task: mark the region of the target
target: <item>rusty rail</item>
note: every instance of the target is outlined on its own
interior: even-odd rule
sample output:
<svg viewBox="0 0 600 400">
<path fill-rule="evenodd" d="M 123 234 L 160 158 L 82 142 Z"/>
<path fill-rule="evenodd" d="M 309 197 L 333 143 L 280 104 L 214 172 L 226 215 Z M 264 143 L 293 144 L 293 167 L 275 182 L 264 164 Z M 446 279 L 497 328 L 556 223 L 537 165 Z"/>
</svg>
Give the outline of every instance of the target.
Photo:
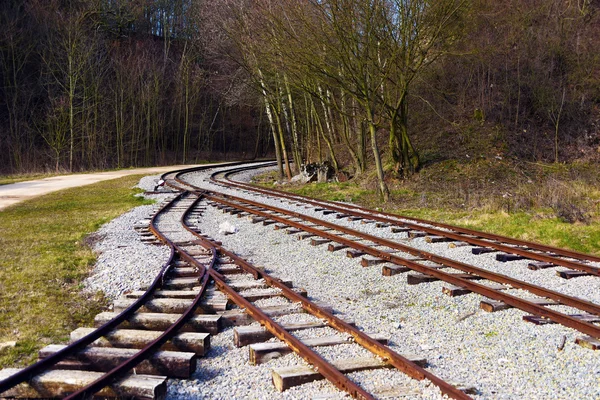
<svg viewBox="0 0 600 400">
<path fill-rule="evenodd" d="M 0 394 L 23 382 L 30 380 L 35 376 L 45 372 L 53 366 L 78 352 L 109 332 L 114 329 L 120 324 L 132 316 L 162 285 L 163 281 L 163 276 L 170 270 L 175 252 L 175 248 L 171 248 L 169 258 L 163 266 L 148 290 L 135 302 L 116 317 L 100 327 L 93 332 L 74 342 L 58 352 L 31 365 L 5 379 L 0 382 Z M 179 194 L 173 201 L 166 205 L 165 208 L 181 197 Z"/>
<path fill-rule="evenodd" d="M 571 306 L 600 316 L 600 306 L 584 300 L 569 296 L 499 274 L 403 245 L 393 241 L 381 238 L 302 214 L 229 195 L 220 194 L 218 195 L 207 195 L 206 198 L 247 212 L 265 217 L 322 237 L 329 239 L 388 261 L 407 267 L 496 300 L 502 301 L 512 306 L 572 328 L 596 338 L 600 338 L 600 327 L 590 323 L 580 320 L 511 295 L 492 289 L 488 287 L 394 255 L 320 229 L 308 226 L 302 223 L 244 206 L 226 199 L 231 199 L 240 202 L 304 220 L 324 227 L 333 229 L 362 239 L 366 239 L 376 244 L 398 250 L 442 264 L 493 281 L 526 290 L 537 295 L 555 300 L 565 305 Z"/>
<path fill-rule="evenodd" d="M 408 228 L 422 231 L 428 233 L 470 243 L 479 246 L 493 248 L 497 250 L 515 254 L 534 260 L 551 263 L 569 268 L 586 272 L 600 277 L 600 268 L 591 266 L 578 262 L 563 259 L 547 254 L 542 254 L 509 246 L 506 243 L 529 248 L 548 253 L 554 253 L 562 256 L 580 260 L 586 260 L 600 262 L 600 257 L 545 245 L 450 225 L 417 218 L 391 214 L 383 212 L 376 212 L 360 206 L 322 200 L 317 200 L 301 195 L 294 195 L 274 189 L 265 189 L 229 179 L 230 175 L 246 170 L 252 167 L 242 167 L 225 172 L 224 176 L 229 184 L 242 188 L 269 195 L 274 195 L 292 200 L 299 200 L 320 207 L 326 207 L 330 210 L 380 222 L 390 223 Z M 453 232 L 427 227 L 421 224 L 429 225 L 449 230 Z M 216 176 L 222 172 L 212 174 L 211 179 L 216 181 Z M 416 222 L 418 224 L 402 221 L 407 220 Z M 504 243 L 495 243 L 490 241 L 496 241 Z"/>
<path fill-rule="evenodd" d="M 86 399 L 123 376 L 141 362 L 149 357 L 158 350 L 165 343 L 173 337 L 194 314 L 195 310 L 199 305 L 202 297 L 205 293 L 209 279 L 208 270 L 212 268 L 216 260 L 216 253 L 215 248 L 211 249 L 212 257 L 208 267 L 200 263 L 193 257 L 188 254 L 175 244 L 159 231 L 155 224 L 157 218 L 161 213 L 166 211 L 185 196 L 187 192 L 184 192 L 171 201 L 156 214 L 152 217 L 149 228 L 152 233 L 164 243 L 170 247 L 171 253 L 175 252 L 187 261 L 195 265 L 199 271 L 199 281 L 201 281 L 201 288 L 190 306 L 181 316 L 176 322 L 167 329 L 157 338 L 151 342 L 130 358 L 114 368 L 95 381 L 66 397 L 65 400 Z M 160 279 L 162 286 L 162 278 L 168 273 L 168 269 L 156 279 Z M 202 195 L 198 195 L 199 200 Z M 195 203 L 194 201 L 190 207 Z"/>
<path fill-rule="evenodd" d="M 186 229 L 197 237 L 199 241 L 205 243 L 204 247 L 217 249 L 219 253 L 230 258 L 246 272 L 251 274 L 257 279 L 263 278 L 269 286 L 279 289 L 288 300 L 299 303 L 309 313 L 319 318 L 326 320 L 329 325 L 341 332 L 347 333 L 353 336 L 356 342 L 375 354 L 381 357 L 388 363 L 409 376 L 417 380 L 428 379 L 439 387 L 442 392 L 452 398 L 459 399 L 470 399 L 470 397 L 455 387 L 403 357 L 337 317 L 319 307 L 314 303 L 287 287 L 282 282 L 259 270 L 243 259 L 219 245 L 201 236 L 184 224 Z M 288 332 L 273 320 L 227 285 L 220 274 L 210 268 L 209 273 L 219 288 L 229 296 L 232 301 L 242 308 L 276 337 L 284 342 L 295 352 L 312 365 L 322 375 L 340 389 L 359 399 L 373 399 L 371 395 L 344 375 L 310 348 Z"/>
</svg>

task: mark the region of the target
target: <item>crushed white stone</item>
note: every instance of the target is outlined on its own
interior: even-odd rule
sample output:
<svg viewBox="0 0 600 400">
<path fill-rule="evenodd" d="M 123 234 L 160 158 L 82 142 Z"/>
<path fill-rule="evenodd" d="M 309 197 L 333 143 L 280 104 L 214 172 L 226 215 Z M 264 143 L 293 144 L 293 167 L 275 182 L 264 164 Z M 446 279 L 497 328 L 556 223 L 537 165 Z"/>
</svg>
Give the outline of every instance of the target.
<svg viewBox="0 0 600 400">
<path fill-rule="evenodd" d="M 98 254 L 98 258 L 89 277 L 84 281 L 85 289 L 92 292 L 101 291 L 110 299 L 115 299 L 125 292 L 139 289 L 150 284 L 163 265 L 168 259 L 170 253 L 167 246 L 147 244 L 142 242 L 139 235 L 133 226 L 153 214 L 154 206 L 150 205 L 145 205 L 137 207 L 104 225 L 94 234 L 99 240 L 93 244 L 92 248 Z M 160 202 L 164 195 L 152 196 Z"/>
</svg>

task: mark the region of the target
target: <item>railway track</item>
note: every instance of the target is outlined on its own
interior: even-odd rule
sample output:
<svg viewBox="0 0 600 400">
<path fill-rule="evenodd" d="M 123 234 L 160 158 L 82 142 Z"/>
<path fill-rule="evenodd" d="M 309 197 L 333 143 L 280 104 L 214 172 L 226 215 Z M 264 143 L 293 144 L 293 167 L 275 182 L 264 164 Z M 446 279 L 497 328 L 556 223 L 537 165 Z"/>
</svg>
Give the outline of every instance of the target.
<svg viewBox="0 0 600 400">
<path fill-rule="evenodd" d="M 220 317 L 199 318 L 195 315 L 208 284 L 208 270 L 215 262 L 215 254 L 205 251 L 200 255 L 197 250 L 198 245 L 191 243 L 174 243 L 163 233 L 164 215 L 185 205 L 190 200 L 184 195 L 178 195 L 163 205 L 156 215 L 147 221 L 147 229 L 170 247 L 170 256 L 157 275 L 150 287 L 137 298 L 120 308 L 115 303 L 115 312 L 99 314 L 96 318 L 97 329 L 84 328 L 74 331 L 71 336 L 73 340 L 70 345 L 52 345 L 44 347 L 39 353 L 40 361 L 22 370 L 8 369 L 0 370 L 0 396 L 24 398 L 65 398 L 72 399 L 87 398 L 96 393 L 104 397 L 163 398 L 166 392 L 166 381 L 168 377 L 189 377 L 194 370 L 197 357 L 203 353 L 208 342 L 208 333 L 180 334 L 183 327 L 196 324 L 203 332 L 215 331 Z M 183 264 L 194 270 L 190 276 L 198 288 L 189 306 L 157 323 L 147 322 L 145 311 L 160 299 L 164 290 L 177 282 Z"/>
<path fill-rule="evenodd" d="M 578 344 L 595 349 L 600 346 L 600 328 L 596 323 L 600 322 L 600 306 L 584 299 L 568 295 L 501 274 L 444 257 L 377 235 L 372 235 L 315 217 L 239 197 L 213 192 L 207 197 L 225 207 L 256 216 L 257 222 L 278 223 L 277 228 L 281 227 L 312 240 L 315 245 L 328 244 L 329 251 L 346 250 L 349 257 L 363 257 L 360 263 L 364 266 L 383 264 L 382 273 L 388 276 L 415 270 L 423 275 L 408 275 L 407 279 L 414 283 L 442 280 L 452 285 L 444 288 L 443 292 L 451 296 L 465 295 L 474 291 L 490 299 L 481 303 L 483 309 L 492 312 L 514 307 L 531 314 L 524 316 L 524 320 L 538 324 L 558 323 L 577 330 L 587 335 L 575 339 Z M 558 276 L 567 277 L 597 274 L 598 268 L 584 263 L 597 261 L 599 257 L 512 239 L 508 239 L 510 246 L 504 243 L 504 237 L 443 225 L 444 230 L 429 227 L 437 224 L 419 219 L 419 224 L 407 223 L 403 218 L 350 205 L 312 199 L 275 190 L 259 188 L 230 179 L 231 175 L 257 167 L 253 166 L 236 168 L 213 173 L 211 179 L 214 183 L 233 186 L 246 191 L 312 208 L 327 214 L 333 214 L 339 219 L 359 220 L 367 224 L 376 224 L 382 228 L 388 228 L 394 233 L 417 237 L 425 236 L 434 242 L 455 242 L 475 245 L 473 253 L 485 253 L 496 250 L 509 250 L 513 253 L 502 253 L 504 261 L 525 258 L 524 254 L 532 260 L 553 260 L 552 264 L 543 267 L 563 265 L 575 268 L 584 268 L 592 273 L 570 270 L 561 272 Z M 530 293 L 529 297 L 508 294 L 506 289 L 521 289 Z M 568 306 L 570 312 L 555 311 L 552 307 L 561 305 Z M 183 182 L 185 174 L 179 174 L 176 179 Z M 568 257 L 577 257 L 577 261 L 571 261 Z M 532 265 L 539 267 L 539 263 L 530 263 L 530 270 Z M 224 176 L 222 181 L 217 176 Z"/>
<path fill-rule="evenodd" d="M 600 276 L 600 268 L 588 265 L 589 262 L 600 262 L 600 257 L 592 255 L 502 236 L 431 221 L 410 217 L 378 212 L 350 204 L 318 200 L 277 190 L 261 188 L 241 182 L 234 181 L 229 177 L 235 174 L 258 166 L 234 168 L 223 173 L 214 173 L 211 178 L 213 182 L 223 185 L 232 186 L 273 197 L 286 199 L 291 202 L 301 202 L 313 206 L 323 212 L 328 213 L 332 212 L 353 219 L 360 219 L 370 222 L 382 224 L 394 230 L 404 230 L 415 235 L 429 235 L 433 241 L 453 241 L 473 245 L 474 254 L 496 253 L 496 259 L 503 262 L 521 259 L 531 260 L 530 269 L 541 269 L 552 268 L 561 266 L 568 267 L 572 271 L 562 271 L 558 274 L 565 279 L 589 275 Z M 223 175 L 223 181 L 217 180 L 216 175 Z"/>
<path fill-rule="evenodd" d="M 327 307 L 323 307 L 309 300 L 306 295 L 290 288 L 289 285 L 256 268 L 249 262 L 222 247 L 219 243 L 203 237 L 187 224 L 186 229 L 197 237 L 198 242 L 204 243 L 205 247 L 216 249 L 220 257 L 224 257 L 237 267 L 226 271 L 236 275 L 241 272 L 256 280 L 262 280 L 268 289 L 274 289 L 282 298 L 286 299 L 286 305 L 277 306 L 286 313 L 288 308 L 298 304 L 307 313 L 314 317 L 314 321 L 299 325 L 286 326 L 275 321 L 272 317 L 279 311 L 262 309 L 247 299 L 228 283 L 223 269 L 216 268 L 207 270 L 218 288 L 230 298 L 235 304 L 263 326 L 271 335 L 281 340 L 286 346 L 267 344 L 261 348 L 250 348 L 250 363 L 255 364 L 266 358 L 292 351 L 304 359 L 312 367 L 294 367 L 273 372 L 273 381 L 278 390 L 282 391 L 294 385 L 311 381 L 320 377 L 327 379 L 339 389 L 348 393 L 354 398 L 363 399 L 375 399 L 373 395 L 352 381 L 344 372 L 387 367 L 393 367 L 413 378 L 420 380 L 427 379 L 439 388 L 442 393 L 454 399 L 466 399 L 470 398 L 465 392 L 472 388 L 460 389 L 429 372 L 422 366 L 427 362 L 415 356 L 405 357 L 393 351 L 384 345 L 387 340 L 380 336 L 373 337 L 361 331 L 351 324 L 336 316 Z M 372 357 L 368 358 L 339 360 L 335 362 L 329 362 L 311 348 L 328 345 L 353 343 L 361 346 L 379 358 Z M 323 327 L 333 329 L 343 335 L 300 340 L 292 332 L 298 330 Z M 171 175 L 166 175 L 162 177 L 168 186 L 182 190 L 196 187 Z M 237 345 L 246 344 L 255 340 L 255 334 L 236 331 Z"/>
<path fill-rule="evenodd" d="M 148 290 L 128 293 L 115 302 L 113 312 L 100 314 L 96 319 L 99 329 L 81 328 L 73 332 L 70 346 L 49 346 L 40 352 L 41 362 L 20 371 L 0 370 L 0 397 L 20 397 L 87 398 L 93 395 L 107 397 L 164 398 L 168 378 L 189 379 L 195 371 L 197 362 L 210 348 L 210 335 L 234 325 L 235 346 L 248 346 L 249 364 L 259 364 L 293 351 L 309 364 L 274 369 L 272 379 L 278 391 L 323 377 L 355 398 L 376 398 L 375 394 L 353 380 L 349 372 L 393 368 L 417 380 L 427 379 L 451 398 L 469 398 L 468 393 L 476 393 L 473 388 L 449 383 L 427 370 L 427 359 L 415 355 L 399 354 L 386 345 L 389 338 L 376 332 L 366 333 L 357 328 L 353 322 L 335 314 L 332 308 L 309 300 L 306 291 L 293 287 L 292 282 L 273 277 L 227 249 L 220 243 L 203 234 L 195 226 L 207 208 L 214 207 L 238 216 L 247 216 L 256 222 L 311 241 L 314 246 L 327 245 L 329 251 L 345 251 L 349 257 L 360 258 L 362 267 L 381 265 L 384 276 L 407 273 L 407 279 L 419 284 L 439 279 L 451 284 L 443 290 L 451 296 L 479 293 L 493 300 L 486 303 L 492 311 L 514 307 L 530 313 L 525 319 L 541 324 L 552 322 L 565 325 L 588 335 L 577 339 L 582 344 L 595 349 L 600 337 L 600 307 L 594 303 L 412 247 L 391 235 L 371 235 L 344 225 L 341 221 L 360 221 L 400 235 L 426 235 L 440 242 L 465 243 L 478 248 L 529 259 L 564 266 L 581 274 L 596 275 L 595 257 L 518 241 L 504 241 L 499 237 L 419 220 L 412 220 L 341 203 L 320 201 L 256 187 L 232 180 L 231 176 L 245 170 L 233 164 L 226 173 L 213 173 L 212 180 L 214 184 L 232 186 L 244 191 L 301 205 L 337 218 L 335 222 L 253 200 L 202 188 L 185 176 L 197 170 L 174 171 L 161 176 L 174 195 L 154 216 L 138 227 L 144 241 L 165 243 L 171 250 L 171 255 Z M 320 355 L 320 347 L 361 346 L 371 356 L 351 359 L 333 359 Z M 282 323 L 278 317 L 306 313 L 306 320 L 300 323 Z M 536 297 L 525 297 L 507 293 L 515 287 Z M 554 305 L 567 306 L 578 314 L 555 311 Z M 245 327 L 256 320 L 262 327 Z M 80 377 L 76 382 L 64 383 L 74 376 Z M 281 342 L 268 342 L 272 336 Z M 262 305 L 265 298 L 273 302 Z"/>
<path fill-rule="evenodd" d="M 205 196 L 204 192 L 189 193 L 190 186 L 180 182 L 174 185 L 174 174 L 166 174 L 162 179 L 180 193 L 162 207 L 148 222 L 147 231 L 138 226 L 147 242 L 150 234 L 171 248 L 171 256 L 147 291 L 128 293 L 114 303 L 114 311 L 98 314 L 95 322 L 102 325 L 99 329 L 81 328 L 71 334 L 76 340 L 68 346 L 52 345 L 40 350 L 40 362 L 19 371 L 7 369 L 0 372 L 0 396 L 24 398 L 53 397 L 72 399 L 88 398 L 94 395 L 111 397 L 164 398 L 167 378 L 189 379 L 195 369 L 197 357 L 203 355 L 209 345 L 208 335 L 197 332 L 218 333 L 223 324 L 242 325 L 249 322 L 248 314 L 310 364 L 313 368 L 299 374 L 296 367 L 291 374 L 278 370 L 273 377 L 279 390 L 315 379 L 325 378 L 355 398 L 370 399 L 375 397 L 343 373 L 391 366 L 418 380 L 428 379 L 450 397 L 460 399 L 471 398 L 462 391 L 422 368 L 425 360 L 401 356 L 385 346 L 386 339 L 375 334 L 373 338 L 332 313 L 329 309 L 308 300 L 303 293 L 255 268 L 249 263 L 187 226 L 192 221 L 202 215 L 203 207 L 197 205 Z M 298 326 L 286 326 L 276 322 L 271 316 L 293 312 L 298 306 L 314 318 L 313 323 L 303 324 L 308 328 L 328 327 L 342 334 L 302 341 L 291 332 L 304 329 Z M 375 355 L 369 358 L 345 360 L 336 365 L 320 356 L 312 347 L 350 343 L 360 345 Z M 273 308 L 256 306 L 251 302 L 256 296 L 245 296 L 236 290 L 235 283 L 242 274 L 261 282 L 257 285 L 272 293 L 262 293 L 259 297 L 283 297 L 288 304 Z M 257 350 L 251 353 L 252 363 L 260 363 L 267 355 L 272 358 L 274 351 Z M 215 293 L 215 286 L 240 308 L 227 311 L 228 300 Z M 256 341 L 256 335 L 241 332 L 242 341 Z M 176 349 L 183 346 L 188 352 L 165 350 L 165 346 Z M 239 277 L 232 282 L 230 275 Z M 212 290 L 207 290 L 212 280 Z M 280 348 L 276 353 L 286 353 Z"/>
</svg>

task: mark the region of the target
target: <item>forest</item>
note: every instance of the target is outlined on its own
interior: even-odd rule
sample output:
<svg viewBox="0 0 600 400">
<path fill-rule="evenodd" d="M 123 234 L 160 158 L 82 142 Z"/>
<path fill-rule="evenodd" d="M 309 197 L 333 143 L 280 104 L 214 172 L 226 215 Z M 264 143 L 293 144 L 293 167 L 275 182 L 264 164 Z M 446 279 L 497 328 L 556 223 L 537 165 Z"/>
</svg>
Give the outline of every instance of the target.
<svg viewBox="0 0 600 400">
<path fill-rule="evenodd" d="M 3 0 L 0 9 L 0 174 L 40 171 L 68 172 L 223 159 L 278 158 L 280 177 L 289 179 L 303 162 L 329 162 L 335 170 L 353 177 L 373 170 L 382 199 L 390 196 L 385 177 L 403 178 L 415 173 L 425 164 L 446 159 L 485 156 L 509 157 L 536 162 L 567 162 L 575 159 L 598 160 L 600 153 L 600 2 L 595 0 L 85 0 Z"/>
</svg>

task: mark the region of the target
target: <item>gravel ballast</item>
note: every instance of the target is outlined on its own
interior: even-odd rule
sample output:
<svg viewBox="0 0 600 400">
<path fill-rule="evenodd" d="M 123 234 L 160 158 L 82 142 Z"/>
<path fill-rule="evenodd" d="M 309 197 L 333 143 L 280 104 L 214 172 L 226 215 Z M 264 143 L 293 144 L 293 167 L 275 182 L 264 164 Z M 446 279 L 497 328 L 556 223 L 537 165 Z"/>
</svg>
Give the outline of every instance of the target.
<svg viewBox="0 0 600 400">
<path fill-rule="evenodd" d="M 391 335 L 390 348 L 401 354 L 412 354 L 426 357 L 429 363 L 428 370 L 444 380 L 462 385 L 475 387 L 479 392 L 472 397 L 486 399 L 600 399 L 600 354 L 576 345 L 574 339 L 582 335 L 571 329 L 556 325 L 537 326 L 523 321 L 524 312 L 514 309 L 489 314 L 478 308 L 483 296 L 473 294 L 452 298 L 442 294 L 443 282 L 407 286 L 405 273 L 388 278 L 381 275 L 381 265 L 363 268 L 357 259 L 346 258 L 345 252 L 327 252 L 324 246 L 314 247 L 308 242 L 261 224 L 252 224 L 248 218 L 239 219 L 209 206 L 198 224 L 202 232 L 222 242 L 224 247 L 260 266 L 276 277 L 292 280 L 295 286 L 306 289 L 311 300 L 331 305 L 338 314 L 354 321 L 363 331 Z M 211 338 L 211 351 L 200 360 L 193 380 L 172 381 L 168 390 L 168 398 L 211 399 L 255 399 L 340 398 L 344 395 L 327 382 L 318 381 L 278 393 L 270 382 L 272 368 L 303 363 L 296 355 L 290 354 L 258 366 L 248 366 L 248 349 L 233 347 L 233 330 L 229 328 Z M 594 276 L 565 280 L 556 277 L 555 270 L 532 271 L 527 269 L 525 260 L 506 263 L 496 262 L 493 254 L 471 255 L 469 246 L 449 248 L 447 243 L 429 244 L 423 238 L 407 240 L 406 234 L 393 234 L 388 230 L 375 228 L 373 224 L 343 221 L 297 206 L 212 185 L 205 180 L 210 172 L 188 174 L 198 186 L 255 199 L 372 233 L 470 264 L 504 274 L 600 304 L 600 280 Z M 134 236 L 121 236 L 113 231 L 133 230 L 133 224 L 150 211 L 138 207 L 136 215 L 105 225 L 100 232 L 103 237 L 98 273 L 90 278 L 89 287 L 112 294 L 126 289 L 114 290 L 116 279 L 131 279 L 138 287 L 143 284 L 134 267 L 127 267 L 128 272 L 117 272 L 122 267 L 139 261 L 123 261 L 118 246 L 137 246 Z M 352 378 L 381 398 L 398 398 L 397 388 L 408 394 L 400 398 L 440 398 L 439 390 L 427 381 L 417 382 L 394 370 L 354 372 Z M 365 354 L 355 344 L 334 348 L 319 348 L 318 352 L 326 358 L 343 358 Z M 144 258 L 158 264 L 159 255 L 147 251 L 164 252 L 164 259 L 169 255 L 166 248 L 139 244 Z M 219 232 L 219 225 L 227 221 L 238 229 L 238 233 L 225 235 Z M 249 179 L 253 173 L 236 175 L 236 180 Z M 297 332 L 303 338 L 312 332 Z M 155 178 L 144 178 L 148 184 Z M 105 242 L 113 234 L 115 240 Z M 515 289 L 507 292 L 519 294 Z"/>
<path fill-rule="evenodd" d="M 98 259 L 89 278 L 84 283 L 86 289 L 93 292 L 102 291 L 109 298 L 113 300 L 125 292 L 139 289 L 150 284 L 163 265 L 168 259 L 170 252 L 167 246 L 146 244 L 141 241 L 139 234 L 135 231 L 134 226 L 142 220 L 149 217 L 153 214 L 155 206 L 151 205 L 146 205 L 137 207 L 102 226 L 94 235 L 96 240 L 93 245 L 93 249 L 98 255 Z M 149 176 L 141 179 L 138 186 L 145 190 L 152 190 L 160 176 Z M 167 195 L 151 195 L 159 204 Z"/>
</svg>

